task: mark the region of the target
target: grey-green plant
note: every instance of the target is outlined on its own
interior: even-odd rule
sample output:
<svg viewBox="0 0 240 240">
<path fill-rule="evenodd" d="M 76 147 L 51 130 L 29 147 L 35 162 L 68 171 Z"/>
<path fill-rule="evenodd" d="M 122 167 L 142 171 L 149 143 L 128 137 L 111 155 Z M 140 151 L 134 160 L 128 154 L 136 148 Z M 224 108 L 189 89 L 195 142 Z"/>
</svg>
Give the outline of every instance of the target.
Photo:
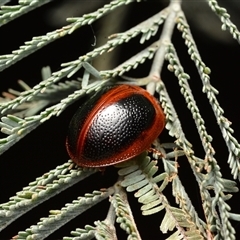
<svg viewBox="0 0 240 240">
<path fill-rule="evenodd" d="M 228 193 L 238 192 L 237 183 L 240 179 L 240 146 L 237 140 L 233 135 L 233 130 L 220 105 L 216 96 L 219 92 L 211 85 L 210 78 L 211 70 L 203 61 L 199 52 L 183 10 L 181 0 L 169 0 L 168 6 L 163 9 L 159 9 L 158 13 L 124 32 L 113 33 L 103 45 L 96 47 L 86 54 L 66 63 L 62 63 L 60 71 L 52 72 L 49 67 L 42 68 L 42 81 L 31 88 L 23 81 L 18 81 L 22 88 L 22 92 L 10 89 L 8 95 L 1 99 L 0 107 L 1 117 L 1 131 L 8 136 L 0 138 L 0 151 L 1 155 L 29 133 L 54 116 L 58 116 L 70 105 L 82 97 L 97 91 L 110 81 L 117 78 L 117 83 L 121 82 L 143 86 L 152 94 L 157 93 L 166 117 L 166 128 L 174 143 L 166 143 L 154 142 L 154 148 L 162 153 L 160 155 L 156 152 L 150 155 L 146 152 L 130 161 L 125 162 L 116 166 L 119 170 L 117 180 L 112 186 L 106 189 L 98 189 L 79 197 L 58 210 L 49 210 L 49 216 L 44 216 L 35 224 L 24 230 L 18 232 L 14 239 L 44 239 L 73 219 L 102 201 L 110 200 L 108 212 L 105 219 L 98 219 L 93 223 L 86 223 L 84 229 L 79 228 L 73 229 L 69 236 L 63 236 L 63 240 L 92 239 L 117 239 L 116 223 L 125 231 L 129 239 L 141 239 L 137 223 L 128 201 L 128 196 L 133 193 L 141 205 L 142 215 L 150 215 L 164 212 L 164 217 L 159 219 L 159 230 L 163 233 L 171 232 L 167 240 L 199 239 L 232 240 L 236 239 L 236 232 L 230 220 L 240 221 L 240 215 L 232 212 L 227 200 L 233 196 Z M 0 204 L 0 231 L 32 209 L 70 187 L 96 173 L 99 169 L 78 167 L 69 159 L 65 163 L 37 178 L 27 186 L 10 198 L 8 202 Z M 209 134 L 188 82 L 190 76 L 183 68 L 172 40 L 174 28 L 180 32 L 190 58 L 194 63 L 202 82 L 202 90 L 208 100 L 216 119 L 228 150 L 228 161 L 233 180 L 223 178 L 212 143 L 212 138 Z M 67 25 L 41 36 L 34 37 L 9 54 L 0 55 L 0 72 L 47 45 L 76 31 L 85 25 L 89 25 L 118 8 L 134 2 L 141 4 L 141 0 L 113 0 L 97 10 L 79 17 L 69 17 Z M 204 159 L 196 155 L 192 145 L 183 131 L 181 122 L 173 105 L 161 74 L 165 67 L 163 63 L 167 63 L 167 70 L 174 74 L 198 132 L 205 154 Z M 103 54 L 112 51 L 120 45 L 140 36 L 139 44 L 147 43 L 155 34 L 160 34 L 159 39 L 113 69 L 99 71 L 92 65 L 92 61 Z M 200 195 L 205 218 L 201 219 L 185 189 L 178 174 L 178 159 L 185 155 L 200 190 Z M 4 25 L 50 1 L 51 0 L 19 0 L 17 5 L 2 5 L 0 12 L 0 25 Z M 233 38 L 240 43 L 240 34 L 236 26 L 232 22 L 226 9 L 220 6 L 216 0 L 206 0 L 204 4 L 208 5 L 212 12 L 218 16 L 222 24 L 222 30 L 229 31 Z M 152 64 L 148 75 L 141 78 L 128 78 L 128 72 L 137 68 L 147 60 L 151 60 Z M 172 192 L 176 204 L 172 206 L 164 189 L 171 184 Z M 76 79 L 72 78 L 84 68 L 83 75 Z M 163 171 L 159 171 L 158 162 L 163 165 Z M 10 100 L 9 95 L 14 96 Z"/>
</svg>

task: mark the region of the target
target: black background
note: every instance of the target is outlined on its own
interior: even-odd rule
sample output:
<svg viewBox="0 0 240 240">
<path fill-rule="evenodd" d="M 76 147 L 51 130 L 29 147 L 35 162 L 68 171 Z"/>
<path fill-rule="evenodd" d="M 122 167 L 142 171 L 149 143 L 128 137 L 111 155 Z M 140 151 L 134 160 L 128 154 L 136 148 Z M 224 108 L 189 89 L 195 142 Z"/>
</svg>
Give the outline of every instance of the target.
<svg viewBox="0 0 240 240">
<path fill-rule="evenodd" d="M 9 198 L 37 177 L 65 162 L 68 158 L 65 148 L 65 138 L 68 124 L 79 103 L 75 103 L 66 110 L 61 116 L 52 118 L 19 142 L 1 156 L 0 163 L 0 203 L 7 202 Z M 211 84 L 219 90 L 218 100 L 225 112 L 225 116 L 232 122 L 232 126 L 235 131 L 234 135 L 238 140 L 240 135 L 239 92 L 239 73 L 240 47 L 234 39 L 227 43 L 218 41 L 214 36 L 204 34 L 195 27 L 194 18 L 190 18 L 190 25 L 193 24 L 192 31 L 203 60 L 211 69 Z M 0 73 L 0 89 L 5 92 L 9 87 L 20 90 L 16 80 L 21 79 L 31 86 L 37 84 L 41 79 L 40 69 L 48 64 L 55 71 L 59 70 L 61 63 L 73 60 L 93 49 L 94 34 L 99 35 L 101 24 L 95 23 L 91 27 L 84 26 L 71 35 L 52 43 Z M 67 202 L 71 201 L 87 192 L 91 192 L 95 189 L 111 186 L 117 179 L 116 169 L 109 167 L 104 174 L 98 173 L 39 206 L 16 221 L 0 234 L 0 239 L 8 239 L 33 224 L 37 223 L 40 217 L 47 216 L 50 209 L 60 209 Z M 191 78 L 189 82 L 201 113 L 206 123 L 207 130 L 213 137 L 213 146 L 216 151 L 216 158 L 220 166 L 223 177 L 232 179 L 227 162 L 228 152 L 207 99 L 202 90 L 202 84 L 192 62 L 188 57 L 186 48 L 179 32 L 174 31 L 173 42 L 186 72 L 190 74 Z M 54 1 L 0 28 L 1 43 L 0 54 L 6 54 L 16 49 L 26 41 L 35 36 L 42 35 L 55 29 L 52 25 L 49 25 L 46 16 L 50 9 L 57 7 L 62 1 Z M 187 138 L 193 145 L 197 156 L 204 157 L 202 147 L 193 121 L 180 92 L 177 80 L 172 74 L 167 71 L 165 64 L 162 76 L 180 119 Z M 140 233 L 143 239 L 162 239 L 159 230 L 162 214 L 143 217 L 138 209 L 141 207 L 131 193 L 129 198 Z M 82 227 L 86 224 L 92 224 L 96 220 L 105 218 L 107 211 L 98 209 L 108 209 L 109 202 L 105 201 L 98 206 L 85 213 L 48 238 L 55 239 L 70 235 L 69 232 L 77 227 Z M 124 29 L 131 27 L 157 12 L 165 5 L 156 1 L 131 4 Z M 194 205 L 202 218 L 201 201 L 199 197 L 198 188 L 186 159 L 179 158 L 179 175 L 187 191 L 193 200 Z M 142 48 L 151 44 L 147 43 L 143 46 L 139 45 L 139 38 L 122 46 L 119 61 L 123 61 L 135 54 Z M 140 77 L 147 75 L 151 65 L 151 60 L 139 66 L 136 70 L 129 72 L 129 76 Z M 229 202 L 233 212 L 239 212 L 239 194 L 235 194 Z M 173 141 L 165 130 L 161 136 L 161 142 Z M 169 197 L 170 201 L 175 202 L 171 197 L 171 187 L 169 186 L 164 193 Z M 236 222 L 232 222 L 235 229 L 239 229 L 240 225 Z M 125 239 L 124 233 L 119 239 Z M 154 39 L 158 38 L 160 31 Z"/>
</svg>

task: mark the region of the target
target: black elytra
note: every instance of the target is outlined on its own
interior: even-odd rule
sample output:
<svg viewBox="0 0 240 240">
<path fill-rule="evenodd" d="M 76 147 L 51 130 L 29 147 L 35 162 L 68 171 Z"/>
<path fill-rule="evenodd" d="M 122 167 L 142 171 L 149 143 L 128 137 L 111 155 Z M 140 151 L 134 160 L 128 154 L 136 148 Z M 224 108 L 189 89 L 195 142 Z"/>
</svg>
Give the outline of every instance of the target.
<svg viewBox="0 0 240 240">
<path fill-rule="evenodd" d="M 157 100 L 145 90 L 138 86 L 124 85 L 117 85 L 115 86 L 108 86 L 103 88 L 95 94 L 79 108 L 73 117 L 70 123 L 66 142 L 67 150 L 71 158 L 77 165 L 87 167 L 103 167 L 125 161 L 138 155 L 148 148 L 155 139 L 156 139 L 163 129 L 165 124 L 165 116 Z"/>
</svg>

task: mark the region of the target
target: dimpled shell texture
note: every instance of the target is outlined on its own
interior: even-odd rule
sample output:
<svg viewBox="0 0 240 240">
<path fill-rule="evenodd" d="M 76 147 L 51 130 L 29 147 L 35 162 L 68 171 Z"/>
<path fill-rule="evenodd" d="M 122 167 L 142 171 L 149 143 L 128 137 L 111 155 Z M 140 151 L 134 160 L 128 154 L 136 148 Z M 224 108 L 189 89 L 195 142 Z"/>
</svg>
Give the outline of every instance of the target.
<svg viewBox="0 0 240 240">
<path fill-rule="evenodd" d="M 101 90 L 80 107 L 70 122 L 66 144 L 68 152 L 73 161 L 79 166 L 92 167 L 102 167 L 115 164 L 129 159 L 140 154 L 150 146 L 152 142 L 156 139 L 163 129 L 165 124 L 165 118 L 162 110 L 159 104 L 154 97 L 150 95 L 147 91 L 137 86 L 125 85 L 118 85 L 116 86 L 107 86 Z"/>
</svg>

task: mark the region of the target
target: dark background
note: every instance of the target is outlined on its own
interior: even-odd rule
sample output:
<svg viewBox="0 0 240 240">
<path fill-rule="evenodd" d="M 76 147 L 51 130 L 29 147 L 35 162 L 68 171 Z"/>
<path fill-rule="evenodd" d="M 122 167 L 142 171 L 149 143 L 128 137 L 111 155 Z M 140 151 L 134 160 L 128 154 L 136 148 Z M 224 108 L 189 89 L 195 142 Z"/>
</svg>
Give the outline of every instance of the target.
<svg viewBox="0 0 240 240">
<path fill-rule="evenodd" d="M 63 163 L 69 158 L 65 149 L 65 140 L 68 124 L 79 103 L 75 103 L 66 110 L 61 116 L 52 118 L 19 142 L 1 156 L 0 163 L 0 203 L 7 202 L 9 198 L 37 177 Z M 211 26 L 213 31 L 203 31 L 202 23 L 197 21 L 197 12 L 191 11 L 191 6 L 185 3 L 187 17 L 203 60 L 211 69 L 211 84 L 219 90 L 218 100 L 225 112 L 225 116 L 232 122 L 232 126 L 235 131 L 234 135 L 238 140 L 240 135 L 239 92 L 239 70 L 240 48 L 237 42 L 229 37 L 228 33 L 220 32 L 221 38 L 214 31 L 220 28 L 220 24 Z M 41 80 L 41 67 L 49 65 L 53 71 L 59 70 L 61 63 L 73 60 L 93 49 L 94 35 L 98 38 L 101 33 L 101 21 L 88 26 L 84 26 L 72 34 L 52 43 L 0 73 L 0 91 L 6 91 L 9 87 L 20 90 L 16 80 L 21 79 L 32 87 Z M 57 22 L 51 18 L 55 9 L 65 2 L 57 0 L 15 20 L 0 28 L 1 43 L 0 54 L 7 54 L 35 36 L 42 35 L 59 27 Z M 104 175 L 98 173 L 39 206 L 16 221 L 0 234 L 0 239 L 8 239 L 33 224 L 37 223 L 40 217 L 47 216 L 50 209 L 60 209 L 66 203 L 71 201 L 87 192 L 110 186 L 117 180 L 116 170 L 112 167 L 108 167 Z M 213 146 L 216 151 L 216 158 L 220 166 L 224 178 L 232 179 L 227 162 L 228 152 L 206 97 L 202 92 L 202 85 L 194 66 L 187 54 L 186 48 L 179 32 L 174 31 L 173 42 L 186 72 L 190 74 L 191 78 L 189 82 L 201 113 L 206 123 L 208 133 L 213 136 Z M 204 158 L 202 147 L 193 121 L 180 92 L 177 80 L 172 74 L 167 71 L 165 64 L 162 76 L 180 119 L 187 138 L 193 144 L 196 155 Z M 166 6 L 167 2 L 148 1 L 141 3 L 130 4 L 122 31 L 127 29 L 146 19 Z M 140 206 L 131 193 L 129 198 L 140 233 L 143 239 L 160 239 L 159 225 L 162 214 L 143 217 L 138 210 Z M 54 234 L 48 239 L 55 239 L 70 235 L 69 232 L 77 227 L 83 228 L 85 224 L 91 224 L 98 219 L 104 219 L 107 212 L 98 209 L 108 209 L 109 201 L 104 201 L 101 205 L 94 208 L 79 217 Z M 201 201 L 199 197 L 198 188 L 186 159 L 179 158 L 179 175 L 197 210 L 202 218 Z M 160 31 L 154 39 L 141 46 L 138 38 L 121 47 L 119 59 L 113 59 L 116 64 L 127 59 L 148 45 L 159 37 Z M 128 76 L 139 77 L 147 75 L 152 62 L 148 60 L 145 64 L 141 65 L 135 70 L 130 72 Z M 239 194 L 235 194 L 229 202 L 233 212 L 239 212 Z M 161 136 L 161 142 L 173 141 L 165 130 Z M 171 197 L 171 187 L 169 186 L 164 193 L 169 197 L 170 201 L 175 202 Z M 207 20 L 209 16 L 207 11 L 205 17 L 208 26 L 212 24 L 211 19 Z M 230 12 L 234 15 L 235 7 L 229 4 Z M 75 8 L 83 9 L 77 2 L 73 1 Z M 239 229 L 240 225 L 236 222 L 232 222 L 235 229 Z M 212 12 L 213 19 L 218 20 Z M 124 233 L 119 239 L 125 238 Z M 240 22 L 235 22 L 239 26 Z M 201 3 L 207 6 L 205 2 Z"/>
</svg>

